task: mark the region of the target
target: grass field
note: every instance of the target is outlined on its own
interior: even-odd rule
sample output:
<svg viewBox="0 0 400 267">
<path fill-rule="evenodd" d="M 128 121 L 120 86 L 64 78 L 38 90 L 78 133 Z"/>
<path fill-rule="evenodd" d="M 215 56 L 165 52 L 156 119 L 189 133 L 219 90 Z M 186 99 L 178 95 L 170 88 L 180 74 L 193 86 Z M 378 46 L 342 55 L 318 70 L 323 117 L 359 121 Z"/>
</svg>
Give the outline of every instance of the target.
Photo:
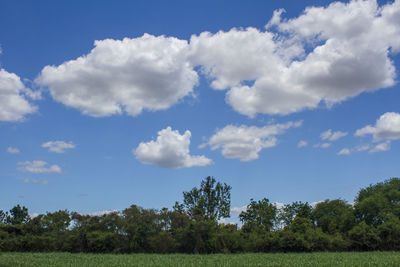
<svg viewBox="0 0 400 267">
<path fill-rule="evenodd" d="M 211 266 L 224 266 L 228 267 L 243 266 L 400 266 L 400 252 L 373 252 L 353 253 L 346 252 L 342 253 L 288 253 L 266 254 L 225 254 L 203 255 L 194 255 L 172 254 L 168 255 L 152 254 L 137 254 L 123 255 L 101 254 L 81 254 L 59 253 L 2 253 L 0 256 L 0 267 L 10 266 L 14 267 L 23 266 L 58 266 L 62 267 L 71 266 L 83 267 L 120 266 L 158 266 L 162 267 L 177 266 L 181 267 L 198 266 L 204 267 Z"/>
</svg>

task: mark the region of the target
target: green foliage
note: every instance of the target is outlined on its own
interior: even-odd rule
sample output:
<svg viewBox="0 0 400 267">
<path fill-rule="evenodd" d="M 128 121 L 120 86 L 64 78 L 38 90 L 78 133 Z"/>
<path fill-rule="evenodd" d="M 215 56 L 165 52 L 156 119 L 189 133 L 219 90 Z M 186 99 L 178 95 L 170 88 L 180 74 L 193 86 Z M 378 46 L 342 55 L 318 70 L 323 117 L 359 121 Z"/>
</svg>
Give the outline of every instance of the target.
<svg viewBox="0 0 400 267">
<path fill-rule="evenodd" d="M 325 233 L 333 234 L 338 233 L 346 233 L 355 226 L 356 220 L 354 214 L 354 210 L 352 206 L 345 201 L 337 199 L 338 200 L 326 200 L 317 204 L 312 214 L 317 226 L 321 228 Z"/>
<path fill-rule="evenodd" d="M 9 211 L 10 215 L 8 219 L 9 223 L 14 225 L 19 224 L 25 223 L 25 222 L 29 221 L 30 217 L 29 219 L 28 209 L 25 207 L 24 206 L 22 207 L 19 205 L 18 205 L 14 207 Z"/>
<path fill-rule="evenodd" d="M 202 179 L 200 188 L 193 188 L 191 191 L 183 193 L 184 199 L 184 206 L 187 210 L 191 218 L 197 220 L 212 220 L 216 221 L 222 218 L 226 218 L 230 216 L 230 194 L 231 186 L 218 182 L 212 177 L 208 176 L 203 181 Z"/>
<path fill-rule="evenodd" d="M 373 250 L 377 249 L 378 245 L 379 245 L 380 241 L 379 235 L 377 230 L 374 226 L 367 225 L 365 221 L 363 221 L 357 225 L 352 229 L 349 232 L 349 237 L 352 243 L 352 247 L 357 250 Z"/>
<path fill-rule="evenodd" d="M 390 250 L 394 251 L 396 250 L 400 250 L 400 220 L 397 216 L 392 215 L 382 224 L 378 227 L 378 230 L 381 241 L 380 248 L 381 248 L 385 250 Z"/>
<path fill-rule="evenodd" d="M 385 220 L 387 218 L 393 215 L 399 218 L 400 216 L 400 178 L 393 178 L 384 182 L 373 185 L 361 190 L 355 200 L 355 215 L 359 222 L 365 221 L 367 224 L 377 226 L 381 225 Z"/>
<path fill-rule="evenodd" d="M 246 206 L 246 211 L 241 212 L 239 215 L 240 220 L 243 224 L 243 230 L 248 231 L 257 230 L 255 229 L 270 231 L 276 222 L 277 210 L 276 206 L 269 202 L 268 198 L 264 198 L 256 202 L 252 198 L 250 204 Z"/>
<path fill-rule="evenodd" d="M 312 207 L 306 202 L 307 203 L 298 202 L 296 201 L 291 204 L 287 204 L 282 208 L 278 217 L 279 221 L 280 220 L 284 227 L 289 227 L 295 218 L 296 217 L 306 218 L 310 220 L 311 220 L 312 214 Z"/>
<path fill-rule="evenodd" d="M 121 212 L 114 212 L 98 216 L 84 215 L 64 210 L 39 215 L 33 218 L 29 218 L 28 208 L 17 205 L 8 212 L 0 211 L 0 250 L 18 252 L 44 252 L 57 251 L 103 253 L 179 253 L 202 254 L 256 252 L 304 252 L 357 250 L 361 251 L 380 250 L 400 250 L 399 179 L 393 179 L 362 189 L 356 199 L 355 207 L 342 200 L 327 200 L 316 205 L 314 210 L 308 203 L 296 202 L 286 205 L 280 210 L 266 198 L 256 201 L 252 199 L 246 209 L 238 216 L 243 224 L 239 229 L 237 225 L 218 223 L 217 219 L 229 216 L 230 200 L 230 186 L 217 182 L 210 176 L 201 182 L 200 189 L 195 188 L 188 192 L 184 192 L 184 204 L 176 203 L 172 210 L 165 208 L 160 210 L 146 209 L 133 205 Z"/>
</svg>

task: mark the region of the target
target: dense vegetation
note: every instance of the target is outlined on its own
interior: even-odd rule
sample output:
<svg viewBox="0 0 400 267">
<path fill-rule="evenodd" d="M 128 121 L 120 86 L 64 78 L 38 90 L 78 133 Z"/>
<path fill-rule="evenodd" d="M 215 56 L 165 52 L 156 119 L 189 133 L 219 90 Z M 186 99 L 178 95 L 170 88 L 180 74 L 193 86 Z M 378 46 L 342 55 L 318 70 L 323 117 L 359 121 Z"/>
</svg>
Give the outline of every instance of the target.
<svg viewBox="0 0 400 267">
<path fill-rule="evenodd" d="M 165 208 L 160 210 L 146 209 L 133 205 L 121 212 L 115 212 L 99 216 L 90 216 L 64 210 L 39 215 L 33 218 L 29 217 L 28 209 L 18 205 L 6 212 L 0 210 L 0 250 L 11 252 L 45 252 L 54 251 L 108 253 L 226 253 L 249 252 L 287 252 L 396 250 L 400 250 L 400 178 L 394 178 L 360 190 L 353 205 L 339 199 L 320 202 L 314 208 L 307 203 L 297 202 L 285 205 L 279 209 L 266 198 L 257 201 L 252 199 L 246 209 L 239 216 L 243 226 L 239 229 L 237 225 L 218 223 L 220 219 L 229 217 L 230 205 L 230 186 L 217 182 L 212 177 L 208 177 L 201 182 L 200 187 L 183 193 L 183 203 L 176 203 L 172 210 Z"/>
<path fill-rule="evenodd" d="M 274 266 L 278 267 L 285 266 L 335 266 L 400 266 L 400 252 L 338 252 L 328 253 L 324 252 L 308 253 L 262 253 L 228 254 L 192 255 L 182 254 L 131 254 L 115 255 L 111 254 L 55 253 L 13 253 L 4 253 L 0 257 L 0 266 L 27 267 L 35 266 L 70 267 L 79 267 L 83 266 L 88 267 L 115 267 L 119 266 L 142 267 L 150 267 L 154 266 L 161 267 L 211 267 L 215 267 L 219 266 L 224 267 L 247 267 Z"/>
</svg>

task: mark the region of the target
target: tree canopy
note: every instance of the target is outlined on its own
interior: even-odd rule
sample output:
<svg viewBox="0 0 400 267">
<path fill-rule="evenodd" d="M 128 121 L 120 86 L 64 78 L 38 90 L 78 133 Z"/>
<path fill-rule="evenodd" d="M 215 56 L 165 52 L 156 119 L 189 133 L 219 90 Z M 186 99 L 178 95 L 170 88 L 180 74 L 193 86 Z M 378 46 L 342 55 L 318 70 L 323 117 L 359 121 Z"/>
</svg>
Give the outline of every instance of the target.
<svg viewBox="0 0 400 267">
<path fill-rule="evenodd" d="M 176 203 L 172 210 L 165 208 L 160 210 L 148 209 L 133 205 L 119 212 L 112 212 L 97 216 L 88 215 L 62 210 L 30 217 L 27 207 L 17 205 L 8 211 L 0 210 L 0 251 L 58 251 L 104 253 L 211 253 L 306 251 L 339 251 L 400 250 L 400 178 L 395 178 L 361 189 L 355 199 L 354 205 L 340 199 L 322 201 L 314 207 L 307 203 L 297 201 L 278 207 L 267 198 L 259 200 L 251 199 L 245 210 L 238 216 L 243 225 L 225 224 L 218 220 L 229 216 L 231 187 L 209 176 L 200 182 L 200 187 L 183 193 L 183 203 Z"/>
</svg>

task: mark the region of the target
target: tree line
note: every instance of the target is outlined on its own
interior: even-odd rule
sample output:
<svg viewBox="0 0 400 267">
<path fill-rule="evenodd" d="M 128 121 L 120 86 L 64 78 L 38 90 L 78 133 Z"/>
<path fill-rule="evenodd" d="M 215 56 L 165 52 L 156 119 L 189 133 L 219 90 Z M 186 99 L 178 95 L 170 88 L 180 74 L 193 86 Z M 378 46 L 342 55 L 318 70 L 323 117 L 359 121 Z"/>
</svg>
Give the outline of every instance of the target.
<svg viewBox="0 0 400 267">
<path fill-rule="evenodd" d="M 239 216 L 242 225 L 219 223 L 220 219 L 230 217 L 230 186 L 217 181 L 210 176 L 201 181 L 200 187 L 183 193 L 183 203 L 176 202 L 172 210 L 164 208 L 160 210 L 146 209 L 133 205 L 120 212 L 114 212 L 98 216 L 91 216 L 65 210 L 50 212 L 31 218 L 26 207 L 18 205 L 7 211 L 0 210 L 0 250 L 25 252 L 54 251 L 102 253 L 217 253 L 342 251 L 400 250 L 400 178 L 394 178 L 361 189 L 356 197 L 353 205 L 339 199 L 322 201 L 313 207 L 307 202 L 294 202 L 279 208 L 266 198 L 259 200 L 251 199 L 246 208 Z"/>
</svg>

